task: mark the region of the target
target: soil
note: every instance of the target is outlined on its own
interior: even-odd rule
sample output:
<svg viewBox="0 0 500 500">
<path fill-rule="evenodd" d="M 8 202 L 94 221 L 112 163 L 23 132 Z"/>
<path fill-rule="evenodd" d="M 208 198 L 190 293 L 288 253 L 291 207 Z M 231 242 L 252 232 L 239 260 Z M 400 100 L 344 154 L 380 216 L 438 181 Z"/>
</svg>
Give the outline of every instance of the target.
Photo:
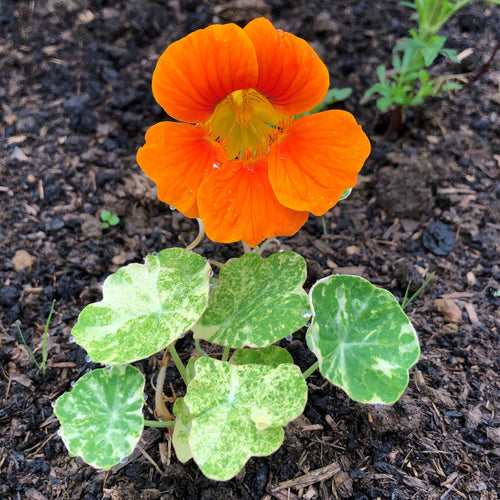
<svg viewBox="0 0 500 500">
<path fill-rule="evenodd" d="M 2 0 L 0 7 L 0 144 L 0 308 L 1 347 L 0 398 L 0 497 L 7 499 L 206 499 L 341 499 L 497 499 L 500 486 L 500 371 L 499 310 L 500 270 L 499 135 L 500 71 L 497 54 L 483 73 L 481 68 L 493 55 L 500 36 L 500 8 L 484 2 L 467 5 L 444 26 L 448 46 L 469 53 L 460 64 L 440 59 L 433 70 L 434 75 L 464 73 L 473 83 L 445 99 L 433 99 L 406 113 L 398 133 L 384 134 L 390 118 L 378 112 L 374 100 L 362 100 L 379 64 L 389 64 L 393 46 L 414 24 L 407 9 L 396 0 L 368 1 L 237 0 L 232 2 L 127 0 L 49 0 L 45 2 Z M 303 416 L 288 426 L 283 447 L 270 457 L 251 459 L 237 478 L 221 483 L 206 480 L 193 463 L 180 465 L 171 449 L 168 433 L 147 430 L 135 457 L 108 472 L 98 471 L 69 456 L 57 433 L 59 425 L 50 404 L 88 370 L 95 368 L 78 345 L 69 342 L 70 331 L 84 305 L 99 299 L 104 278 L 126 263 L 141 262 L 146 254 L 194 240 L 197 225 L 157 200 L 154 187 L 136 165 L 135 155 L 148 127 L 166 117 L 151 95 L 150 80 L 157 58 L 170 42 L 214 22 L 245 22 L 264 14 L 278 27 L 307 39 L 327 64 L 334 87 L 353 87 L 352 95 L 337 106 L 352 112 L 368 133 L 374 147 L 351 196 L 322 217 L 311 217 L 296 236 L 281 239 L 282 246 L 306 257 L 309 273 L 306 287 L 332 272 L 358 274 L 402 297 L 409 281 L 414 292 L 433 271 L 436 275 L 406 310 L 418 332 L 423 353 L 411 372 L 409 387 L 397 404 L 383 407 L 357 404 L 315 372 L 309 379 L 309 400 Z M 16 321 L 40 360 L 43 331 L 53 299 L 56 307 L 49 327 L 47 373 L 42 377 L 20 341 Z M 223 245 L 204 240 L 196 252 L 223 261 L 242 254 L 241 244 Z M 301 368 L 315 361 L 305 348 L 303 331 L 283 343 Z M 162 354 L 136 364 L 153 383 Z M 120 217 L 119 225 L 103 229 L 98 215 L 105 209 Z M 174 368 L 169 368 L 166 381 L 183 393 Z M 188 335 L 179 345 L 180 352 L 188 356 L 192 343 Z M 145 416 L 152 419 L 151 388 Z"/>
</svg>

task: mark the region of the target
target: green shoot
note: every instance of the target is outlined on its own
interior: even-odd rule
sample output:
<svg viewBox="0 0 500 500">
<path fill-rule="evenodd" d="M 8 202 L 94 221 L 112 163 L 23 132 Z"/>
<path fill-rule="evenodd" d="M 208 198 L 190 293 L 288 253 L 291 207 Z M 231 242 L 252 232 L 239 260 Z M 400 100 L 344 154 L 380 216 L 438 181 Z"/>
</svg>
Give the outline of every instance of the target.
<svg viewBox="0 0 500 500">
<path fill-rule="evenodd" d="M 52 315 L 54 312 L 55 298 L 51 304 L 51 308 L 47 320 L 44 331 L 42 345 L 42 359 L 41 366 L 38 362 L 32 350 L 28 345 L 22 333 L 20 326 L 20 322 L 18 320 L 16 323 L 17 328 L 23 343 L 27 351 L 34 362 L 38 369 L 42 374 L 45 377 L 46 369 L 47 349 L 46 351 L 48 331 Z"/>
<path fill-rule="evenodd" d="M 436 272 L 432 272 L 428 278 L 415 293 L 408 299 L 409 290 L 411 283 L 411 281 L 408 283 L 403 300 L 401 305 L 402 309 L 405 309 L 423 290 L 434 276 Z"/>
</svg>

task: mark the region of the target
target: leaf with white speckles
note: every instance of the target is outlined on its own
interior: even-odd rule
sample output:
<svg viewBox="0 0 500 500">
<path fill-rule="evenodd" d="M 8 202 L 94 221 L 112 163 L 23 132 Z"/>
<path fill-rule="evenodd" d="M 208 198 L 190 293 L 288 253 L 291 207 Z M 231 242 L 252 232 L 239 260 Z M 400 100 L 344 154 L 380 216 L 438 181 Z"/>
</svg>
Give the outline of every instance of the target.
<svg viewBox="0 0 500 500">
<path fill-rule="evenodd" d="M 130 264 L 120 269 L 105 280 L 103 287 L 103 299 L 84 308 L 72 332 L 76 341 L 86 349 L 91 360 L 105 364 L 122 364 L 145 358 L 161 350 L 190 328 L 200 317 L 207 305 L 208 300 L 210 267 L 204 258 L 192 252 L 178 248 L 162 250 L 158 255 L 148 255 L 144 264 Z"/>
<path fill-rule="evenodd" d="M 289 363 L 293 364 L 293 358 L 286 350 L 276 346 L 270 346 L 260 349 L 242 349 L 236 350 L 230 360 L 230 363 L 239 365 L 250 364 L 261 364 L 269 366 L 277 366 L 284 363 Z"/>
<path fill-rule="evenodd" d="M 376 287 L 362 277 L 341 275 L 327 277 L 317 282 L 310 291 L 310 295 L 313 312 L 313 319 L 306 335 L 307 344 L 318 358 L 321 373 L 334 384 L 343 388 L 352 399 L 365 403 L 393 403 L 399 398 L 407 386 L 409 378 L 408 371 L 418 360 L 420 351 L 417 337 L 413 326 L 393 295 L 386 290 Z"/>
<path fill-rule="evenodd" d="M 204 339 L 217 344 L 237 348 L 246 346 L 257 347 L 266 347 L 301 328 L 311 315 L 307 295 L 302 287 L 306 277 L 306 263 L 300 255 L 289 251 L 276 254 L 264 259 L 255 254 L 245 254 L 241 258 L 229 260 L 220 271 L 219 284 L 211 291 L 209 306 L 197 324 L 192 328 L 196 338 Z"/>
<path fill-rule="evenodd" d="M 283 426 L 301 414 L 307 399 L 307 386 L 298 367 L 287 363 L 274 367 L 254 364 L 248 365 L 237 365 L 208 358 L 200 358 L 196 363 L 196 375 L 188 386 L 184 402 L 190 415 L 190 424 L 183 427 L 189 431 L 187 439 L 195 461 L 206 476 L 216 480 L 226 480 L 237 474 L 251 456 L 263 456 L 271 454 L 281 445 L 284 435 Z"/>
<path fill-rule="evenodd" d="M 76 383 L 71 392 L 65 393 L 59 397 L 53 410 L 61 424 L 61 436 L 70 453 L 75 456 L 81 456 L 88 464 L 99 468 L 108 469 L 119 463 L 121 459 L 131 454 L 142 433 L 144 422 L 142 411 L 144 400 L 143 392 L 145 380 L 140 371 L 130 365 L 125 366 L 116 366 L 109 370 L 105 368 L 95 370 L 86 374 Z"/>
</svg>

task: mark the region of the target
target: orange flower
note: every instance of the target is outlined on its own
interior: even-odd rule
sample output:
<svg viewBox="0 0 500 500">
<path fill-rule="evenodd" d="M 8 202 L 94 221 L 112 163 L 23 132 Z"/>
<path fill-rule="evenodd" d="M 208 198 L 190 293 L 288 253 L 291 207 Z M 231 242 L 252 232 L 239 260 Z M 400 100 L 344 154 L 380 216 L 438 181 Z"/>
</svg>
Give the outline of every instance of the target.
<svg viewBox="0 0 500 500">
<path fill-rule="evenodd" d="M 146 144 L 138 150 L 137 160 L 142 169 L 158 185 L 158 198 L 176 208 L 188 217 L 200 217 L 210 239 L 221 242 L 244 241 L 252 247 L 269 237 L 293 235 L 305 223 L 309 212 L 321 216 L 336 203 L 344 191 L 356 184 L 357 175 L 370 151 L 370 143 L 352 115 L 344 111 L 332 110 L 295 119 L 321 102 L 329 87 L 328 70 L 308 43 L 292 34 L 276 30 L 268 20 L 259 17 L 242 29 L 233 24 L 210 26 L 192 33 L 169 46 L 160 58 L 154 72 L 152 85 L 154 97 L 170 116 L 184 123 L 162 122 L 151 127 L 146 134 Z"/>
</svg>

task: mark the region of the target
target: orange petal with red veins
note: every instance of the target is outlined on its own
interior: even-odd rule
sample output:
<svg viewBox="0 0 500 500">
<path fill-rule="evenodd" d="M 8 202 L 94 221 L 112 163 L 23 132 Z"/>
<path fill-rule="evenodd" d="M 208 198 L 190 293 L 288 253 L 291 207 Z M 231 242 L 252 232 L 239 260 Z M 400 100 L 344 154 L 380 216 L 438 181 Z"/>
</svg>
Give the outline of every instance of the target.
<svg viewBox="0 0 500 500">
<path fill-rule="evenodd" d="M 198 30 L 171 44 L 160 57 L 153 75 L 152 85 L 154 97 L 169 115 L 180 121 L 195 123 L 203 122 L 209 119 L 216 105 L 229 94 L 235 90 L 253 88 L 257 80 L 258 68 L 254 46 L 243 30 L 234 24 L 214 25 Z"/>
<path fill-rule="evenodd" d="M 142 169 L 157 185 L 159 199 L 173 206 L 188 217 L 195 218 L 199 216 L 197 204 L 197 196 L 198 190 L 203 181 L 225 160 L 225 152 L 219 144 L 210 142 L 206 132 L 203 128 L 191 125 L 171 122 L 160 122 L 149 129 L 146 134 L 146 144 L 140 148 L 137 154 L 137 161 Z"/>
<path fill-rule="evenodd" d="M 276 30 L 266 18 L 258 18 L 249 23 L 244 30 L 255 46 L 259 68 L 259 77 L 255 89 L 264 94 L 275 108 L 284 113 L 295 115 L 301 114 L 310 110 L 324 99 L 329 87 L 329 74 L 326 67 L 312 48 L 306 41 L 289 33 Z"/>
<path fill-rule="evenodd" d="M 316 215 L 322 215 L 335 204 L 346 189 L 355 186 L 358 174 L 370 152 L 371 146 L 367 137 L 350 113 L 338 109 L 302 117 L 285 127 L 284 131 L 271 146 L 269 154 L 269 179 L 278 200 L 284 205 L 295 210 L 307 210 Z"/>
<path fill-rule="evenodd" d="M 266 157 L 261 157 L 254 160 L 237 160 L 231 161 L 221 170 L 212 174 L 202 185 L 198 194 L 198 203 L 201 219 L 204 225 L 207 236 L 214 241 L 224 243 L 234 242 L 242 240 L 252 247 L 257 245 L 266 238 L 277 236 L 288 236 L 297 232 L 307 219 L 309 213 L 296 211 L 285 207 L 279 203 L 274 194 L 268 179 Z"/>
</svg>

